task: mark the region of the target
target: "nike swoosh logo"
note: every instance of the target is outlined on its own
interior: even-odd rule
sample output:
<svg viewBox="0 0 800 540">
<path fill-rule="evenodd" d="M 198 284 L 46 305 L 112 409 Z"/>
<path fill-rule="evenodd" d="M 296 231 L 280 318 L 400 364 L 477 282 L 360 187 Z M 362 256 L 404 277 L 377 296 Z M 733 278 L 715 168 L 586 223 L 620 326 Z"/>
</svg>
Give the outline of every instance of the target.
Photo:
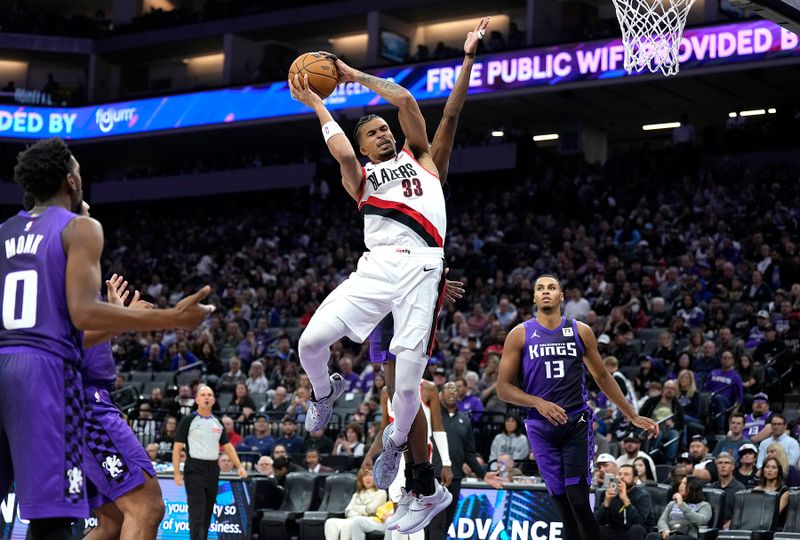
<svg viewBox="0 0 800 540">
<path fill-rule="evenodd" d="M 437 269 L 437 267 L 427 268 L 429 267 L 425 267 L 424 266 L 423 271 L 426 272 L 432 271 Z"/>
</svg>

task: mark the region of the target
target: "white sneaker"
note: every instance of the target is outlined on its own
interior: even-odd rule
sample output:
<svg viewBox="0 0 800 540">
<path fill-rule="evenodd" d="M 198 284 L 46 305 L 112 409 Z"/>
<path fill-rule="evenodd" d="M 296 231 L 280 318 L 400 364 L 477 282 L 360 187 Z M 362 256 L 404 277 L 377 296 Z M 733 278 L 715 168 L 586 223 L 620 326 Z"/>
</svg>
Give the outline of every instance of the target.
<svg viewBox="0 0 800 540">
<path fill-rule="evenodd" d="M 317 431 L 326 427 L 330 422 L 332 415 L 335 401 L 344 393 L 347 387 L 347 383 L 337 372 L 330 376 L 331 393 L 327 396 L 319 400 L 309 399 L 309 407 L 305 419 L 305 427 L 307 432 Z"/>
<path fill-rule="evenodd" d="M 398 524 L 397 528 L 401 534 L 412 534 L 425 528 L 434 517 L 449 506 L 453 498 L 451 493 L 443 486 L 436 481 L 436 490 L 434 495 L 414 497 L 409 506 L 407 514 Z"/>
<path fill-rule="evenodd" d="M 398 522 L 408 514 L 410 503 L 417 497 L 411 492 L 407 492 L 404 487 L 401 487 L 401 498 L 394 513 L 390 518 L 385 521 L 385 530 L 393 530 L 397 528 Z"/>
</svg>

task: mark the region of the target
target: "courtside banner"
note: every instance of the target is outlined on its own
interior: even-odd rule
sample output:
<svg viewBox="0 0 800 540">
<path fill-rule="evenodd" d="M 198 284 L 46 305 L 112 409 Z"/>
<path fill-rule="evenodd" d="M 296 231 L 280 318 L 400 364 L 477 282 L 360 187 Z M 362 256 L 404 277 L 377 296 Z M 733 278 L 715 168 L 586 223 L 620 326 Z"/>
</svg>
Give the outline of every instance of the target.
<svg viewBox="0 0 800 540">
<path fill-rule="evenodd" d="M 75 108 L 59 108 L 0 105 L 0 138 L 35 139 L 57 136 L 67 139 L 88 139 L 282 118 L 311 113 L 307 107 L 292 100 L 285 81 L 260 86 L 215 90 Z M 627 74 L 623 68 L 624 48 L 619 39 L 614 39 L 483 55 L 475 62 L 470 79 L 470 94 L 485 94 L 586 81 L 595 81 L 636 76 Z M 800 57 L 799 36 L 769 21 L 759 20 L 717 26 L 686 29 L 680 48 L 681 73 L 698 69 L 758 61 Z M 454 59 L 427 63 L 371 70 L 377 76 L 392 79 L 410 90 L 419 102 L 448 97 L 463 60 Z M 326 101 L 328 108 L 334 110 L 385 105 L 385 101 L 358 83 L 349 82 L 340 85 Z"/>
<path fill-rule="evenodd" d="M 249 482 L 236 479 L 220 479 L 217 497 L 208 534 L 209 540 L 248 540 L 250 536 L 249 528 L 252 511 Z M 172 478 L 158 478 L 165 505 L 165 515 L 159 527 L 157 540 L 188 540 L 190 537 L 185 487 L 176 487 Z M 13 491 L 6 499 L 0 501 L 0 540 L 26 540 L 29 522 L 20 518 Z M 76 540 L 83 538 L 86 532 L 97 526 L 97 520 L 93 515 L 73 523 L 72 538 Z"/>
</svg>

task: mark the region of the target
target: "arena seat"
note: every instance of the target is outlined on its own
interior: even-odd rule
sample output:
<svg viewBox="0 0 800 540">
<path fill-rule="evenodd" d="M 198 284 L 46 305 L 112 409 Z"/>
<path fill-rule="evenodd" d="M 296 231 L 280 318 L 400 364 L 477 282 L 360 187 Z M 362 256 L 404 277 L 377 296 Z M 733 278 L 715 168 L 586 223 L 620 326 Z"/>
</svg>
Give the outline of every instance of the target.
<svg viewBox="0 0 800 540">
<path fill-rule="evenodd" d="M 647 485 L 641 486 L 650 494 L 651 500 L 651 515 L 649 520 L 651 525 L 655 525 L 669 501 L 671 486 L 664 484 L 657 484 L 653 485 Z"/>
<path fill-rule="evenodd" d="M 274 478 L 258 477 L 254 477 L 252 481 L 253 505 L 252 526 L 250 531 L 255 531 L 256 527 L 261 521 L 264 511 L 269 510 L 275 510 L 279 509 L 283 502 L 285 495 L 285 491 L 283 487 L 279 486 Z"/>
<path fill-rule="evenodd" d="M 351 499 L 355 490 L 355 475 L 347 473 L 329 475 L 326 480 L 321 503 L 318 510 L 306 512 L 299 521 L 300 538 L 307 540 L 324 540 L 324 526 L 327 519 L 334 517 L 344 517 L 344 511 Z"/>
<path fill-rule="evenodd" d="M 800 491 L 792 490 L 789 496 L 789 501 L 786 510 L 786 519 L 782 531 L 778 532 L 774 535 L 774 540 L 800 540 Z"/>
<path fill-rule="evenodd" d="M 666 483 L 669 481 L 672 469 L 672 465 L 666 464 L 660 464 L 656 466 L 656 474 L 657 476 L 656 481 L 660 483 Z"/>
<path fill-rule="evenodd" d="M 312 508 L 315 501 L 315 489 L 316 475 L 306 472 L 296 472 L 287 474 L 285 484 L 286 496 L 278 510 L 264 510 L 259 525 L 259 538 L 267 540 L 289 540 L 298 533 L 296 520 L 300 518 L 304 513 Z"/>
<path fill-rule="evenodd" d="M 720 532 L 716 540 L 734 540 L 738 539 L 771 540 L 776 526 L 778 514 L 777 507 L 779 498 L 777 494 L 750 490 L 746 490 L 736 493 L 734 511 L 730 530 Z"/>
</svg>

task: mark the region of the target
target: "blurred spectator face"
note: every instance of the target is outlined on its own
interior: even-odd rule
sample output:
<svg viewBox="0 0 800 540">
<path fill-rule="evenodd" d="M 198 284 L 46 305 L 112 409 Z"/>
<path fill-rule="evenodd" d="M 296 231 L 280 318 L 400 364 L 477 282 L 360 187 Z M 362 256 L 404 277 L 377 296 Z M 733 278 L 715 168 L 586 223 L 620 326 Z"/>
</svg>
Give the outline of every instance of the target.
<svg viewBox="0 0 800 540">
<path fill-rule="evenodd" d="M 628 439 L 623 442 L 623 448 L 626 453 L 630 455 L 634 455 L 638 454 L 641 444 L 641 442 L 637 439 Z"/>
<path fill-rule="evenodd" d="M 774 414 L 771 418 L 770 423 L 772 430 L 772 436 L 776 438 L 781 437 L 784 433 L 786 429 L 786 423 L 785 419 Z"/>
<path fill-rule="evenodd" d="M 273 401 L 277 404 L 282 404 L 286 400 L 287 394 L 287 389 L 282 386 L 278 386 L 275 390 Z"/>
<path fill-rule="evenodd" d="M 472 393 L 475 389 L 479 380 L 479 376 L 474 372 L 469 372 L 465 375 L 465 379 L 467 386 L 467 392 Z"/>
<path fill-rule="evenodd" d="M 739 457 L 739 461 L 741 465 L 754 465 L 756 461 L 757 456 L 755 452 L 749 451 L 740 452 Z"/>
<path fill-rule="evenodd" d="M 736 437 L 742 434 L 744 429 L 744 418 L 732 416 L 729 420 L 729 429 L 734 437 Z"/>
<path fill-rule="evenodd" d="M 319 452 L 316 450 L 308 450 L 305 457 L 306 465 L 308 469 L 312 469 L 316 467 L 319 463 Z"/>
<path fill-rule="evenodd" d="M 179 387 L 179 398 L 186 399 L 192 398 L 192 392 L 191 388 L 187 385 L 183 385 Z"/>
<path fill-rule="evenodd" d="M 174 434 L 175 431 L 177 426 L 177 420 L 174 416 L 169 416 L 166 420 L 165 430 L 167 434 Z"/>
<path fill-rule="evenodd" d="M 177 346 L 177 352 L 182 355 L 187 353 L 188 351 L 188 346 L 186 342 L 187 341 L 180 341 Z"/>
<path fill-rule="evenodd" d="M 514 458 L 509 454 L 505 453 L 499 455 L 497 459 L 497 463 L 498 467 L 499 467 L 505 464 L 506 469 L 510 469 L 510 468 L 514 467 L 515 463 Z"/>
<path fill-rule="evenodd" d="M 238 383 L 235 388 L 235 394 L 236 398 L 242 398 L 248 395 L 248 391 L 246 385 L 242 383 Z"/>
<path fill-rule="evenodd" d="M 257 379 L 263 376 L 263 367 L 259 361 L 254 361 L 251 365 L 250 371 L 249 372 L 249 376 L 253 379 Z"/>
<path fill-rule="evenodd" d="M 690 456 L 697 462 L 703 459 L 708 454 L 708 450 L 707 446 L 700 441 L 693 441 L 690 443 L 689 452 Z"/>
<path fill-rule="evenodd" d="M 659 345 L 664 348 L 671 348 L 673 341 L 672 335 L 668 332 L 662 332 L 659 336 Z"/>
<path fill-rule="evenodd" d="M 322 430 L 314 431 L 309 433 L 309 437 L 312 439 L 317 440 L 321 439 L 324 435 L 324 429 L 320 429 Z"/>
<path fill-rule="evenodd" d="M 296 429 L 296 424 L 292 421 L 284 421 L 282 427 L 283 435 L 288 438 L 292 437 L 295 433 Z"/>
<path fill-rule="evenodd" d="M 456 381 L 455 381 L 458 399 L 460 400 L 467 396 L 467 388 L 466 384 L 464 380 L 458 380 Z"/>
<path fill-rule="evenodd" d="M 734 364 L 734 359 L 733 354 L 729 351 L 724 351 L 721 356 L 721 366 L 723 370 L 729 370 L 733 368 Z"/>
<path fill-rule="evenodd" d="M 345 436 L 347 440 L 348 441 L 352 443 L 358 441 L 358 433 L 354 430 L 353 429 L 348 427 L 345 431 Z"/>
<path fill-rule="evenodd" d="M 734 463 L 732 457 L 727 452 L 723 452 L 716 458 L 715 462 L 720 478 L 728 478 L 732 476 L 734 467 Z"/>
<path fill-rule="evenodd" d="M 458 393 L 459 395 L 458 387 L 456 383 L 448 382 L 443 386 L 442 393 L 442 402 L 446 407 L 450 408 L 454 408 L 458 400 Z"/>
<path fill-rule="evenodd" d="M 232 419 L 228 416 L 224 416 L 222 419 L 222 423 L 226 432 L 231 434 L 234 430 L 234 423 Z"/>
<path fill-rule="evenodd" d="M 218 463 L 220 470 L 220 472 L 225 473 L 230 473 L 233 469 L 233 464 L 230 459 L 226 454 L 221 454 L 218 459 Z"/>
<path fill-rule="evenodd" d="M 154 361 L 159 359 L 161 350 L 160 345 L 156 343 L 153 344 L 149 346 L 149 360 Z"/>
<path fill-rule="evenodd" d="M 453 372 L 463 375 L 466 370 L 467 363 L 465 357 L 460 355 L 456 357 L 453 363 Z"/>
<path fill-rule="evenodd" d="M 724 343 L 730 342 L 732 337 L 732 334 L 730 328 L 726 327 L 724 327 L 719 330 L 718 335 L 720 340 Z"/>
<path fill-rule="evenodd" d="M 254 425 L 254 431 L 256 435 L 260 438 L 267 434 L 269 426 L 267 419 L 261 416 L 255 420 Z M 231 419 L 231 429 L 233 426 L 233 422 Z"/>
<path fill-rule="evenodd" d="M 256 467 L 257 471 L 262 474 L 266 476 L 271 476 L 274 474 L 273 469 L 273 460 L 268 456 L 262 456 L 258 461 Z"/>
<path fill-rule="evenodd" d="M 281 352 L 286 353 L 290 351 L 291 345 L 289 338 L 284 336 L 279 339 L 278 347 Z"/>
<path fill-rule="evenodd" d="M 151 407 L 148 403 L 142 403 L 139 407 L 139 418 L 143 420 L 147 420 L 152 418 L 152 414 Z"/>
<path fill-rule="evenodd" d="M 241 362 L 238 358 L 234 356 L 229 361 L 229 368 L 231 373 L 238 373 L 240 370 L 241 366 Z"/>
<path fill-rule="evenodd" d="M 339 360 L 339 367 L 343 374 L 348 375 L 352 372 L 352 361 L 349 357 L 345 356 Z"/>
<path fill-rule="evenodd" d="M 634 487 L 636 479 L 634 475 L 634 468 L 630 466 L 626 466 L 619 469 L 618 474 L 619 480 L 625 483 L 628 489 L 630 489 Z"/>
<path fill-rule="evenodd" d="M 716 346 L 713 341 L 708 340 L 703 343 L 702 348 L 703 356 L 706 358 L 711 358 L 715 356 L 716 352 Z"/>
<path fill-rule="evenodd" d="M 617 464 L 613 460 L 608 462 L 603 462 L 598 464 L 599 468 L 606 474 L 617 474 L 618 470 Z"/>
<path fill-rule="evenodd" d="M 478 303 L 473 306 L 472 314 L 476 316 L 481 316 L 485 313 L 481 304 Z"/>
<path fill-rule="evenodd" d="M 678 391 L 677 384 L 675 380 L 668 380 L 664 382 L 663 387 L 662 393 L 664 398 L 671 400 L 675 398 Z"/>
<path fill-rule="evenodd" d="M 115 386 L 115 390 L 118 390 L 125 386 L 125 380 L 121 375 L 117 375 L 116 377 Z"/>
<path fill-rule="evenodd" d="M 257 329 L 259 332 L 263 332 L 267 331 L 268 327 L 268 323 L 267 319 L 262 317 L 258 319 L 257 324 Z"/>
<path fill-rule="evenodd" d="M 147 445 L 146 449 L 148 456 L 151 461 L 157 461 L 159 448 L 158 444 L 154 443 L 151 443 Z"/>
<path fill-rule="evenodd" d="M 769 405 L 767 401 L 759 399 L 753 400 L 752 408 L 755 416 L 760 416 L 766 413 L 769 409 Z"/>
<path fill-rule="evenodd" d="M 276 445 L 273 450 L 273 460 L 277 459 L 281 457 L 287 457 L 287 453 L 286 448 L 282 445 Z"/>
<path fill-rule="evenodd" d="M 163 396 L 161 388 L 157 387 L 154 387 L 151 391 L 151 400 L 155 402 L 159 402 L 163 400 Z"/>
</svg>

